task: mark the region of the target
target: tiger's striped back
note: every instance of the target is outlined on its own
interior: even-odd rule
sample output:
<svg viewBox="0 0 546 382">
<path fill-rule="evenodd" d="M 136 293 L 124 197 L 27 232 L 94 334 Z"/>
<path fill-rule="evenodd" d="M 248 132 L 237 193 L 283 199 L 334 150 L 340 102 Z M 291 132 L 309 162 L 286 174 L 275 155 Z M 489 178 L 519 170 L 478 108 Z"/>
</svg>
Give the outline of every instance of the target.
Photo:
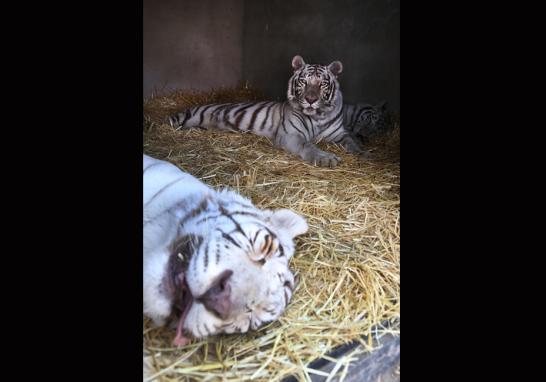
<svg viewBox="0 0 546 382">
<path fill-rule="evenodd" d="M 202 129 L 214 128 L 225 130 L 243 132 L 250 132 L 262 136 L 272 138 L 276 131 L 276 127 L 280 125 L 283 109 L 287 106 L 286 103 L 276 102 L 254 102 L 215 104 L 210 104 L 189 108 L 175 115 L 171 116 L 169 120 L 171 125 L 177 130 L 184 128 L 204 128 Z"/>
</svg>

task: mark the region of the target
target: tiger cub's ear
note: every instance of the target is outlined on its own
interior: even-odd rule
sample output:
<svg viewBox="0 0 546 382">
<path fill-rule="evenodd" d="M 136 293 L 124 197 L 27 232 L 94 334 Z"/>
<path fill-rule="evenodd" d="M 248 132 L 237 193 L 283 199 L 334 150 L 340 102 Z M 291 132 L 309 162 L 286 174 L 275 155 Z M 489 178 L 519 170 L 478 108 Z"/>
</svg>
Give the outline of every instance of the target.
<svg viewBox="0 0 546 382">
<path fill-rule="evenodd" d="M 286 209 L 281 209 L 272 213 L 272 214 L 269 218 L 270 222 L 278 229 L 287 232 L 290 237 L 292 238 L 306 233 L 308 229 L 308 226 L 305 219 L 301 216 L 290 210 Z"/>
<path fill-rule="evenodd" d="M 296 71 L 300 69 L 304 66 L 305 66 L 305 63 L 302 57 L 298 55 L 297 55 L 293 57 L 292 62 L 292 66 L 294 71 Z"/>
</svg>

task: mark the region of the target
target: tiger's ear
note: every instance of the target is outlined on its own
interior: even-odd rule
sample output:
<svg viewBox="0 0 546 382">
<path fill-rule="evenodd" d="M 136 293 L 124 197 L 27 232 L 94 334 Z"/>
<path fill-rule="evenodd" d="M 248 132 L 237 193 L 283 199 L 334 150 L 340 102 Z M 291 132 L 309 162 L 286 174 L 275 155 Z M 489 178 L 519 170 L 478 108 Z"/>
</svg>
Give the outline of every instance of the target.
<svg viewBox="0 0 546 382">
<path fill-rule="evenodd" d="M 292 66 L 294 70 L 295 71 L 296 71 L 302 68 L 305 64 L 305 63 L 302 57 L 298 55 L 297 55 L 293 57 L 292 62 Z"/>
<path fill-rule="evenodd" d="M 376 107 L 382 111 L 385 111 L 386 109 L 387 102 L 386 100 L 382 100 Z"/>
<path fill-rule="evenodd" d="M 291 238 L 307 233 L 308 227 L 305 219 L 301 216 L 290 210 L 286 209 L 281 209 L 276 211 L 270 216 L 270 220 L 272 224 L 280 230 L 283 230 L 288 233 Z"/>
<path fill-rule="evenodd" d="M 339 61 L 333 61 L 328 67 L 328 68 L 336 77 L 342 72 L 343 68 L 343 66 L 341 62 Z"/>
</svg>

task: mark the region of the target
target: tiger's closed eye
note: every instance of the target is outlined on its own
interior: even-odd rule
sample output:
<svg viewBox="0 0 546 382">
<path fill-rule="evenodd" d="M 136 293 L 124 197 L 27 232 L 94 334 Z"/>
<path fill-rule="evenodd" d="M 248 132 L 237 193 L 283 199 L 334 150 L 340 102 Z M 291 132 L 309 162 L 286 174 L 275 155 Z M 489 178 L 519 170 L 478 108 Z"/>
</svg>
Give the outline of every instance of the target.
<svg viewBox="0 0 546 382">
<path fill-rule="evenodd" d="M 294 282 L 289 279 L 287 279 L 286 281 L 285 279 L 283 286 L 288 288 L 292 291 L 294 290 L 295 286 Z"/>
</svg>

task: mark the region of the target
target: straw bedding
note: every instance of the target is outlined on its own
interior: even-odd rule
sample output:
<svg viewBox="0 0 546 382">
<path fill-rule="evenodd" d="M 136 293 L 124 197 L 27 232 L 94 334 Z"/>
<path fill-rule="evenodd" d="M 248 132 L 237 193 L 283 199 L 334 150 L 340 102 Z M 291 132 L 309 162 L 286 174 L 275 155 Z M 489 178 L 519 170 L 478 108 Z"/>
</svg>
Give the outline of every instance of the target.
<svg viewBox="0 0 546 382">
<path fill-rule="evenodd" d="M 314 167 L 298 158 L 272 146 L 268 139 L 248 134 L 240 134 L 208 130 L 175 131 L 164 121 L 167 116 L 185 107 L 208 103 L 264 99 L 260 93 L 248 87 L 234 89 L 222 89 L 204 93 L 178 91 L 166 96 L 156 96 L 144 102 L 144 152 L 159 159 L 168 160 L 215 188 L 227 186 L 252 199 L 257 207 L 270 209 L 289 208 L 306 217 L 310 228 L 307 234 L 296 239 L 296 253 L 291 262 L 291 268 L 301 278 L 289 307 L 278 321 L 246 334 L 220 335 L 176 349 L 170 346 L 175 331 L 164 328 L 154 328 L 146 317 L 143 330 L 144 366 L 145 380 L 166 381 L 236 380 L 279 381 L 292 374 L 299 380 L 309 380 L 312 374 L 342 377 L 356 354 L 371 350 L 371 341 L 359 340 L 365 345 L 334 361 L 336 365 L 330 374 L 311 369 L 306 365 L 340 345 L 376 332 L 378 323 L 399 321 L 400 309 L 399 115 L 395 120 L 395 130 L 388 135 L 374 140 L 367 146 L 373 149 L 374 159 L 365 160 L 346 153 L 336 145 L 320 144 L 321 148 L 334 152 L 344 160 L 336 169 Z M 398 326 L 384 330 L 398 331 Z"/>
</svg>

